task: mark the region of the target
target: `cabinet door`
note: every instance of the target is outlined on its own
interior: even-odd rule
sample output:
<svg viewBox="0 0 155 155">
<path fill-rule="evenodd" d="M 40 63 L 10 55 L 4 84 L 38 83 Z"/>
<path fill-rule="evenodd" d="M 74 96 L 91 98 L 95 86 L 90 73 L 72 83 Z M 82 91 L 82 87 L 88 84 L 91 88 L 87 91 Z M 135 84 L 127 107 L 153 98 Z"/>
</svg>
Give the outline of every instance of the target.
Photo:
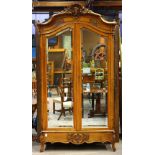
<svg viewBox="0 0 155 155">
<path fill-rule="evenodd" d="M 81 84 L 82 90 L 82 107 L 81 105 L 82 111 L 82 128 L 108 128 L 108 121 L 109 117 L 108 112 L 108 97 L 109 93 L 108 89 L 109 85 L 108 78 L 109 71 L 108 64 L 108 36 L 100 33 L 99 32 L 92 29 L 81 27 L 80 31 L 81 35 L 81 76 L 82 86 Z"/>
<path fill-rule="evenodd" d="M 48 35 L 46 41 L 46 59 L 47 69 L 46 67 L 47 75 L 46 73 L 47 81 L 47 127 L 50 128 L 72 128 L 74 123 L 73 122 L 73 107 L 74 103 L 73 92 L 73 79 L 72 72 L 73 74 L 72 60 L 73 56 L 72 45 L 72 28 L 66 28 L 53 35 Z"/>
</svg>

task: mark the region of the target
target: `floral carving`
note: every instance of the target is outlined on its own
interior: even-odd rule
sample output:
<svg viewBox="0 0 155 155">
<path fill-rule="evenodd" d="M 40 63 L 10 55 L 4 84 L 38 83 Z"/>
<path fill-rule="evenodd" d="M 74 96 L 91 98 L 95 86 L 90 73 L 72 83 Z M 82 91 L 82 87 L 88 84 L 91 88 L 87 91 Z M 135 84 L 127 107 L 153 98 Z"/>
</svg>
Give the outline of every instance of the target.
<svg viewBox="0 0 155 155">
<path fill-rule="evenodd" d="M 92 11 L 86 8 L 81 6 L 82 5 L 76 4 L 73 5 L 67 8 L 60 12 L 60 14 L 66 13 L 64 14 L 70 14 L 76 17 L 77 17 L 83 14 L 90 13 L 94 13 Z"/>
<path fill-rule="evenodd" d="M 74 144 L 83 144 L 83 143 L 88 141 L 89 137 L 90 136 L 86 133 L 69 133 L 67 139 L 68 137 L 68 141 Z"/>
</svg>

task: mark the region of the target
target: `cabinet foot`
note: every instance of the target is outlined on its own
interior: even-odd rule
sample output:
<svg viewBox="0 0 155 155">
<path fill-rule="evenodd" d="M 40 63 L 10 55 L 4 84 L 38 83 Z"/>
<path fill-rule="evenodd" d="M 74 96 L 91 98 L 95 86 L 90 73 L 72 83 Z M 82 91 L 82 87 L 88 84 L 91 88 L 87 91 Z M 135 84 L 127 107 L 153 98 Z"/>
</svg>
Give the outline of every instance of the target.
<svg viewBox="0 0 155 155">
<path fill-rule="evenodd" d="M 116 151 L 115 142 L 112 143 L 112 149 L 114 153 Z"/>
<path fill-rule="evenodd" d="M 43 143 L 41 143 L 40 148 L 40 152 L 44 152 L 45 148 L 45 144 Z"/>
<path fill-rule="evenodd" d="M 44 152 L 45 148 L 45 142 L 44 135 L 42 133 L 40 136 L 40 152 Z"/>
</svg>

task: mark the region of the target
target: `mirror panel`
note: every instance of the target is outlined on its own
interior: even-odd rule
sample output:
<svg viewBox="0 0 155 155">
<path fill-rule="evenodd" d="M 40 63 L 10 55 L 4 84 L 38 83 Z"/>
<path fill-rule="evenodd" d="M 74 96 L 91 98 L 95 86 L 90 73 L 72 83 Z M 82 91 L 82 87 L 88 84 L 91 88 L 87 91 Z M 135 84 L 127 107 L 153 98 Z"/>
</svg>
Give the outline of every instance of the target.
<svg viewBox="0 0 155 155">
<path fill-rule="evenodd" d="M 46 42 L 47 44 L 46 48 L 47 50 L 47 106 L 48 124 L 48 128 L 63 127 L 72 128 L 73 126 L 73 95 L 72 68 L 72 30 L 73 29 L 69 28 L 58 33 L 54 36 L 49 37 Z"/>
<path fill-rule="evenodd" d="M 81 31 L 81 56 L 82 54 L 81 63 L 82 85 L 82 126 L 83 128 L 100 127 L 108 127 L 108 116 L 107 112 L 108 98 L 108 78 L 107 57 L 107 53 L 108 49 L 107 44 L 107 38 L 95 32 L 85 28 L 82 28 Z"/>
</svg>

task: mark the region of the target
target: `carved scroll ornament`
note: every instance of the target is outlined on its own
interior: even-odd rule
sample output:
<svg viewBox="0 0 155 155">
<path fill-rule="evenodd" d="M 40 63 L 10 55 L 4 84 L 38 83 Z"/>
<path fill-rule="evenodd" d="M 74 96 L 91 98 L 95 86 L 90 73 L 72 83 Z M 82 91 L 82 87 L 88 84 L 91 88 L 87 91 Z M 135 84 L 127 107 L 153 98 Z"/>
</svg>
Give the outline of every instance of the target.
<svg viewBox="0 0 155 155">
<path fill-rule="evenodd" d="M 77 17 L 83 14 L 90 13 L 94 13 L 92 11 L 86 8 L 81 6 L 82 5 L 76 4 L 73 5 L 69 7 L 64 9 L 64 10 L 59 13 L 61 14 L 65 14 L 63 13 L 68 14 L 70 14 L 76 17 Z"/>
<path fill-rule="evenodd" d="M 67 139 L 68 137 L 68 141 L 74 144 L 83 144 L 83 143 L 88 141 L 89 140 L 89 136 L 88 133 L 69 133 Z"/>
</svg>

